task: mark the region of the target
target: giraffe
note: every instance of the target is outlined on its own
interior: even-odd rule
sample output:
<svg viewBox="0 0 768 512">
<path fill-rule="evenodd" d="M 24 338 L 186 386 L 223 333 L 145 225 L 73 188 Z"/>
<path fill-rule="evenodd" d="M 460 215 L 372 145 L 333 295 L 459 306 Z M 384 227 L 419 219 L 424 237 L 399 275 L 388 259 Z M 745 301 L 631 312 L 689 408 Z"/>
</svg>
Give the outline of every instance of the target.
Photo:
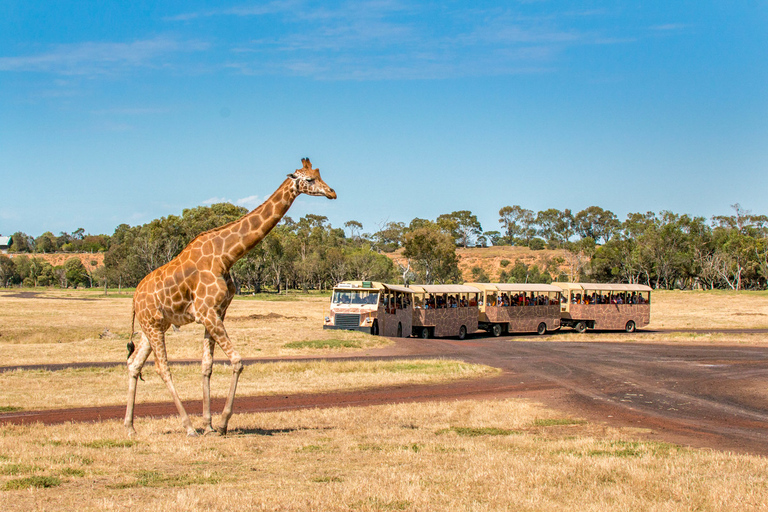
<svg viewBox="0 0 768 512">
<path fill-rule="evenodd" d="M 130 437 L 136 434 L 133 424 L 137 380 L 150 353 L 154 352 L 155 367 L 172 396 L 183 425 L 190 437 L 197 435 L 174 386 L 168 363 L 165 342 L 165 333 L 169 327 L 196 322 L 205 326 L 202 360 L 203 405 L 204 433 L 226 434 L 228 422 L 231 416 L 238 378 L 243 369 L 241 358 L 228 337 L 223 322 L 228 307 L 235 294 L 235 287 L 229 272 L 231 266 L 264 238 L 285 214 L 298 195 L 305 194 L 335 199 L 338 195 L 320 178 L 319 169 L 313 169 L 309 158 L 302 158 L 303 167 L 290 174 L 277 190 L 260 206 L 237 220 L 198 235 L 171 261 L 147 275 L 137 286 L 133 299 L 132 335 L 128 345 L 128 362 L 129 384 L 127 406 L 124 425 Z M 212 371 L 214 347 L 218 344 L 230 361 L 233 372 L 228 396 L 221 417 L 221 422 L 214 431 L 210 407 L 210 379 Z M 138 347 L 133 344 L 133 326 L 138 318 L 142 334 Z"/>
</svg>

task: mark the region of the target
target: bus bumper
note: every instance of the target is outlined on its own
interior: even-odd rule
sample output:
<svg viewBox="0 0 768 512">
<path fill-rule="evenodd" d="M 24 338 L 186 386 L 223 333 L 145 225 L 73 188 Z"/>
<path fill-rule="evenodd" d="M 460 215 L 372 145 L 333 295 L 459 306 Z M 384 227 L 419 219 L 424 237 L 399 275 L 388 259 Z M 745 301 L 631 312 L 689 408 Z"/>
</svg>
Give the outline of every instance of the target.
<svg viewBox="0 0 768 512">
<path fill-rule="evenodd" d="M 351 330 L 358 331 L 366 333 L 371 333 L 371 326 L 346 327 L 342 327 L 334 325 L 323 325 L 323 329 L 342 330 Z"/>
</svg>

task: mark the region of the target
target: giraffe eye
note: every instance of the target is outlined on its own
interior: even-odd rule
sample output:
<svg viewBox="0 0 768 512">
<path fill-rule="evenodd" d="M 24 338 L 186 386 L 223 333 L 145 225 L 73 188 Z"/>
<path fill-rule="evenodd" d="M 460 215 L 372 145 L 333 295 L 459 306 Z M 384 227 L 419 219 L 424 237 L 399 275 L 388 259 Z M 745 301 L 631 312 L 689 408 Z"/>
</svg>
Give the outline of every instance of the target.
<svg viewBox="0 0 768 512">
<path fill-rule="evenodd" d="M 312 178 L 306 178 L 307 183 L 311 183 L 310 184 L 314 182 L 316 180 Z"/>
</svg>

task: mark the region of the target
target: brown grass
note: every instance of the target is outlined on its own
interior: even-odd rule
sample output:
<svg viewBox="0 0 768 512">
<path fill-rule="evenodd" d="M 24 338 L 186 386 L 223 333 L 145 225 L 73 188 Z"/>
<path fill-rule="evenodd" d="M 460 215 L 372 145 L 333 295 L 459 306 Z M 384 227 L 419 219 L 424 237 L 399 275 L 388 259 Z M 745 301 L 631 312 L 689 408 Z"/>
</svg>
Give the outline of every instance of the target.
<svg viewBox="0 0 768 512">
<path fill-rule="evenodd" d="M 131 295 L 103 297 L 103 292 L 84 290 L 46 290 L 39 298 L 21 298 L 16 291 L 11 292 L 3 290 L 0 295 L 0 366 L 57 362 L 124 361 L 131 324 Z M 322 319 L 328 309 L 328 297 L 314 296 L 279 300 L 258 300 L 238 296 L 229 308 L 225 324 L 233 342 L 243 357 L 276 357 L 327 352 L 323 350 L 293 349 L 285 346 L 290 342 L 325 340 L 352 341 L 360 350 L 390 344 L 389 340 L 357 332 L 322 330 Z M 190 324 L 182 327 L 180 331 L 169 330 L 165 336 L 169 359 L 200 359 L 204 329 L 198 324 Z"/>
<path fill-rule="evenodd" d="M 18 298 L 18 291 L 1 290 L 0 295 L 0 365 L 124 360 L 131 321 L 131 299 L 129 295 L 104 297 L 102 292 L 90 290 L 47 290 L 38 298 Z M 233 341 L 243 357 L 276 357 L 328 353 L 328 349 L 312 349 L 314 345 L 338 345 L 337 351 L 357 351 L 390 344 L 389 340 L 357 332 L 322 330 L 322 319 L 328 309 L 328 299 L 319 295 L 275 301 L 237 297 L 229 309 L 226 326 Z M 647 329 L 768 329 L 768 292 L 688 291 L 658 291 L 653 294 L 651 325 Z M 555 341 L 615 341 L 725 343 L 757 344 L 766 342 L 762 334 L 659 333 L 607 333 L 578 335 L 565 328 L 559 332 L 546 338 Z M 178 332 L 168 330 L 167 347 L 170 359 L 197 359 L 201 357 L 203 328 L 191 323 Z M 312 343 L 318 341 L 334 341 L 338 343 Z"/>
<path fill-rule="evenodd" d="M 448 360 L 410 360 L 404 361 L 298 362 L 271 363 L 248 366 L 238 384 L 238 395 L 243 396 L 325 392 L 397 385 L 433 383 L 451 380 L 474 378 L 495 374 L 499 371 L 489 367 Z M 0 373 L 0 407 L 10 410 L 28 410 L 124 404 L 128 378 L 125 366 L 110 368 L 80 368 L 57 371 L 29 370 Z M 182 400 L 202 400 L 200 365 L 172 365 L 174 384 Z M 143 373 L 145 381 L 138 384 L 138 401 L 169 400 L 170 396 L 163 382 L 150 364 Z M 213 397 L 224 397 L 228 391 L 231 378 L 231 367 L 217 364 L 211 379 L 211 391 Z"/>
<path fill-rule="evenodd" d="M 77 510 L 134 509 L 178 511 L 279 510 L 404 510 L 543 511 L 568 510 L 601 511 L 626 510 L 764 510 L 768 503 L 768 459 L 685 448 L 639 439 L 637 432 L 575 421 L 529 402 L 504 399 L 500 401 L 462 401 L 242 415 L 234 415 L 229 437 L 186 438 L 178 433 L 178 418 L 142 420 L 137 440 L 126 440 L 119 422 L 49 426 L 0 427 L 0 492 L 4 510 L 58 510 L 76 504 Z M 49 488 L 31 486 L 34 481 L 58 484 Z"/>
<path fill-rule="evenodd" d="M 576 510 L 768 510 L 768 458 L 683 448 L 653 441 L 653 432 L 636 429 L 615 429 L 573 418 L 524 400 L 467 401 L 234 415 L 229 437 L 185 438 L 176 417 L 140 420 L 138 439 L 128 440 L 119 421 L 49 426 L 0 426 L 0 500 L 3 510 L 126 510 L 140 508 L 164 510 L 422 510 L 523 511 Z M 130 297 L 99 298 L 97 292 L 52 290 L 42 299 L 22 299 L 0 291 L 0 359 L 3 364 L 105 360 L 123 361 L 130 322 Z M 282 302 L 237 299 L 231 307 L 226 325 L 245 357 L 328 353 L 328 349 L 286 348 L 288 342 L 343 338 L 359 341 L 365 349 L 389 341 L 363 334 L 321 330 L 327 299 L 314 297 Z M 298 390 L 348 389 L 416 379 L 458 378 L 486 373 L 490 369 L 443 361 L 422 361 L 403 366 L 398 363 L 286 363 L 248 367 L 238 393 L 289 393 Z M 126 371 L 122 367 L 108 370 L 92 369 L 0 374 L 2 407 L 44 407 L 43 401 L 65 404 L 123 403 Z M 768 293 L 656 292 L 653 301 L 652 328 L 765 328 L 768 314 Z M 537 339 L 695 343 L 763 343 L 764 335 L 639 333 L 561 334 Z M 201 330 L 195 325 L 168 334 L 170 358 L 199 358 Z M 199 399 L 199 365 L 174 367 L 175 380 L 185 398 Z M 139 389 L 139 400 L 168 394 L 149 367 Z M 217 365 L 212 391 L 220 397 L 230 376 L 225 366 Z"/>
</svg>

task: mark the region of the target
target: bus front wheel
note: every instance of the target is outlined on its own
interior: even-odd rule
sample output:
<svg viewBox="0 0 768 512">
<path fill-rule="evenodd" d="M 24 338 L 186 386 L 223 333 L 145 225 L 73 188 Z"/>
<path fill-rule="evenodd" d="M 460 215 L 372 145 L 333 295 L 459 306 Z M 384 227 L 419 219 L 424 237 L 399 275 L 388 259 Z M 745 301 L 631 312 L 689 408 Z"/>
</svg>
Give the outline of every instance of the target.
<svg viewBox="0 0 768 512">
<path fill-rule="evenodd" d="M 575 325 L 575 330 L 579 333 L 583 333 L 586 331 L 587 327 L 585 322 L 581 321 Z"/>
<path fill-rule="evenodd" d="M 376 322 L 375 320 L 371 328 L 371 334 L 375 336 L 377 336 L 379 333 L 379 328 L 377 320 Z"/>
<path fill-rule="evenodd" d="M 537 332 L 538 335 L 542 335 L 546 334 L 547 330 L 547 328 L 546 323 L 543 322 L 538 325 Z"/>
<path fill-rule="evenodd" d="M 629 333 L 635 332 L 636 328 L 636 325 L 634 321 L 630 320 L 631 321 L 628 321 L 625 327 L 625 331 L 628 333 Z"/>
<path fill-rule="evenodd" d="M 398 323 L 397 333 L 397 337 L 402 337 L 402 331 L 403 333 L 402 327 L 402 323 Z"/>
<path fill-rule="evenodd" d="M 500 336 L 502 332 L 502 328 L 500 324 L 493 324 L 492 329 L 491 327 L 491 332 L 494 337 L 498 337 Z"/>
<path fill-rule="evenodd" d="M 461 340 L 463 340 L 465 339 L 467 334 L 467 330 L 465 326 L 462 325 L 459 330 L 458 338 Z"/>
</svg>

